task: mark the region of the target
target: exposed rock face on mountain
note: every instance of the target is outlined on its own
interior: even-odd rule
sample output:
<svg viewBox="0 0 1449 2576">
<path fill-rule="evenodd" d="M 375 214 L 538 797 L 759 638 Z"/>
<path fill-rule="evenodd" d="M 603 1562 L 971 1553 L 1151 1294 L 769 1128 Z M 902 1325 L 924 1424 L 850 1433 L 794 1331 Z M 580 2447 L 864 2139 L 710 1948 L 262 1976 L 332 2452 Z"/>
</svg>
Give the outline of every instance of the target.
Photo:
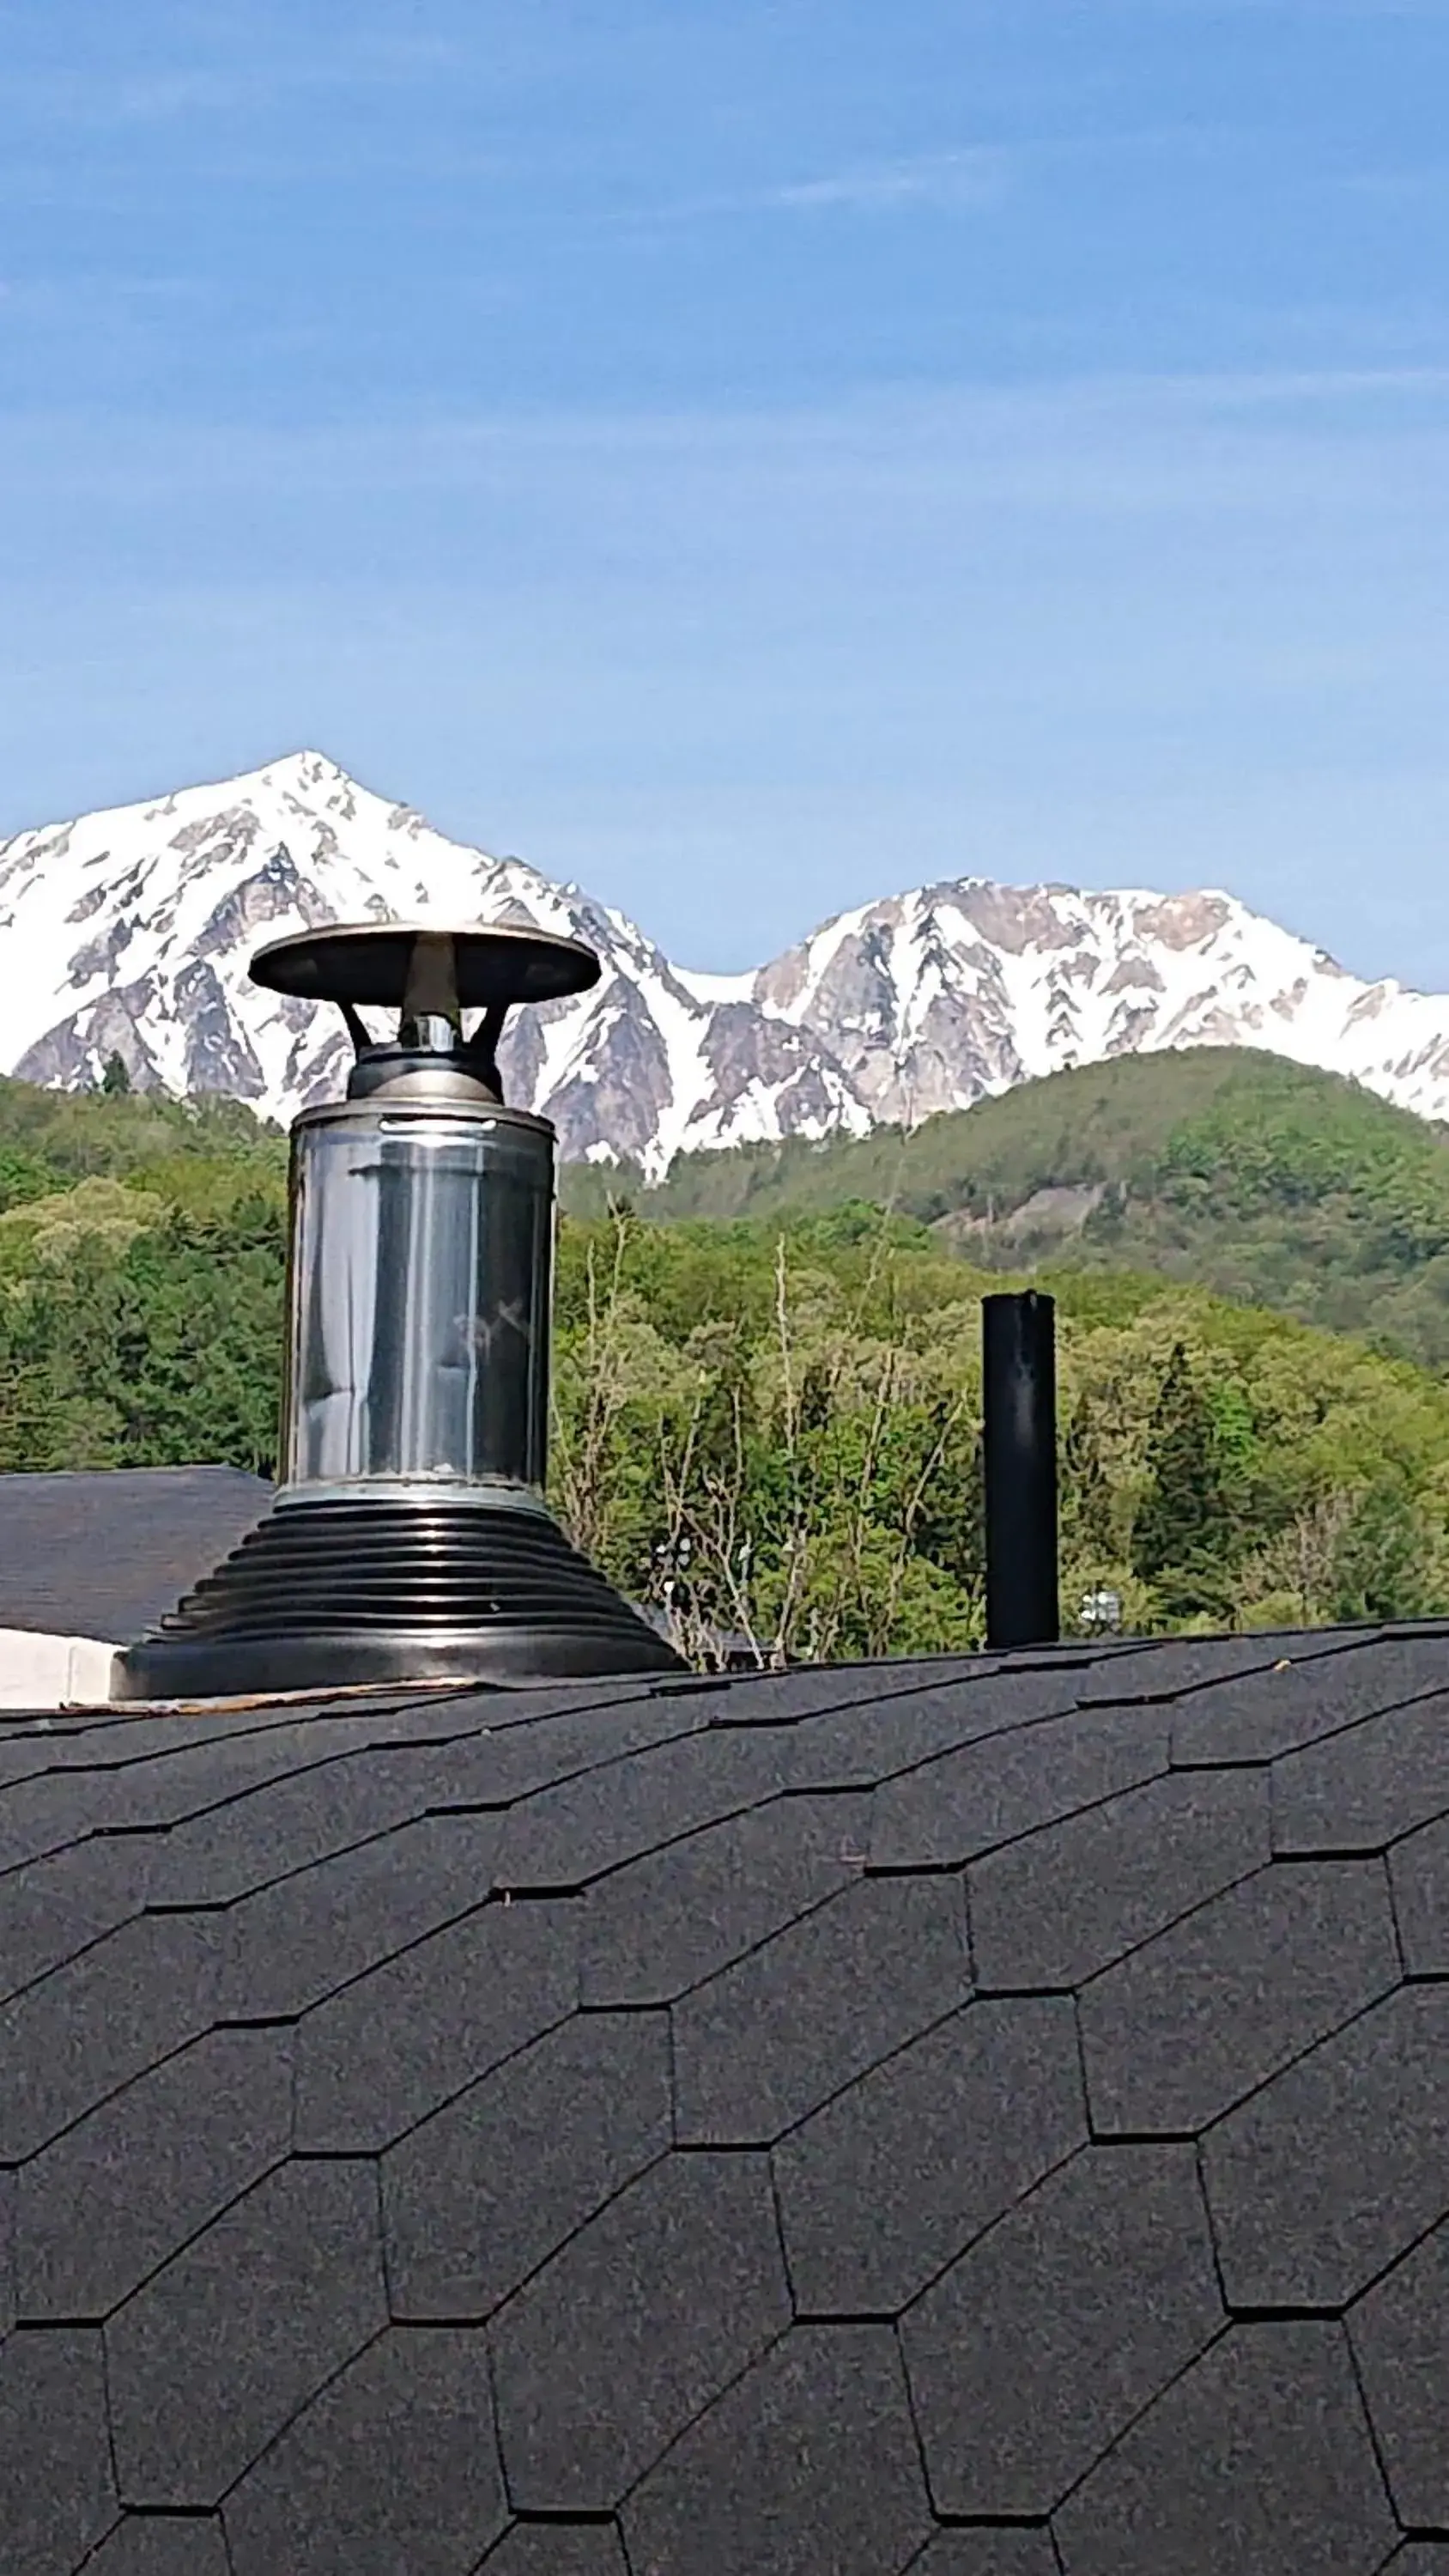
<svg viewBox="0 0 1449 2576">
<path fill-rule="evenodd" d="M 1117 1053 L 1202 1044 L 1251 1044 L 1348 1074 L 1424 1115 L 1449 1116 L 1449 1000 L 1356 981 L 1324 955 L 1222 894 L 1081 893 L 1061 886 L 1013 888 L 967 877 L 848 911 L 752 975 L 713 977 L 677 968 L 626 918 L 512 858 L 500 860 L 442 837 L 415 812 L 372 795 L 322 756 L 307 751 L 243 778 L 21 834 L 0 847 L 0 1024 L 9 1072 L 61 1087 L 91 1082 L 119 1054 L 136 1086 L 228 1090 L 279 1120 L 339 1089 L 348 1047 L 330 1012 L 261 992 L 247 981 L 247 958 L 264 939 L 330 919 L 405 918 L 527 922 L 584 939 L 602 954 L 604 973 L 594 993 L 523 1017 L 504 1046 L 510 1097 L 555 1119 L 568 1156 L 632 1158 L 656 1175 L 678 1151 L 920 1119 L 1037 1075 Z"/>
<path fill-rule="evenodd" d="M 1425 1116 L 1449 1115 L 1449 1000 L 1356 981 L 1327 956 L 1222 894 L 1083 893 L 1060 885 L 1019 889 L 968 879 L 932 886 L 843 914 L 762 971 L 753 984 L 757 1004 L 827 1043 L 876 1121 L 913 1121 L 1035 1077 L 1122 1053 L 1201 1045 L 1248 1044 L 1346 1074 Z"/>
</svg>

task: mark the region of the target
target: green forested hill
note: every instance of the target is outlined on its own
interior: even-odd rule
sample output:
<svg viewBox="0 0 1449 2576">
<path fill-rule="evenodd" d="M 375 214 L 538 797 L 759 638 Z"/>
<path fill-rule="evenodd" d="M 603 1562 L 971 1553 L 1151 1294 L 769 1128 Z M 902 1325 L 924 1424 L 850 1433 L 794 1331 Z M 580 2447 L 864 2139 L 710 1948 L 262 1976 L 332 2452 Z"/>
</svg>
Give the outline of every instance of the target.
<svg viewBox="0 0 1449 2576">
<path fill-rule="evenodd" d="M 907 1149 L 907 1185 L 921 1216 L 863 1204 L 863 1181 L 892 1196 L 891 1145 L 867 1172 L 849 1164 L 850 1202 L 803 1214 L 756 1188 L 757 1215 L 654 1222 L 626 1210 L 566 1219 L 560 1230 L 552 1497 L 574 1534 L 630 1592 L 670 1608 L 687 1647 L 723 1630 L 752 1636 L 764 1653 L 831 1656 L 962 1646 L 982 1633 L 978 1300 L 1007 1249 L 1001 1200 L 1053 1187 L 1119 1190 L 1118 1243 L 1068 1238 L 1073 1261 L 1045 1266 L 1060 1307 L 1064 1615 L 1071 1626 L 1092 1594 L 1112 1589 L 1134 1628 L 1286 1624 L 1449 1611 L 1449 1383 L 1406 1361 L 1162 1272 L 1123 1267 L 1134 1227 L 1181 1225 L 1175 1260 L 1213 1239 L 1203 1204 L 1235 1204 L 1239 1241 L 1267 1252 L 1287 1231 L 1283 1177 L 1298 1155 L 1301 1228 L 1363 1246 L 1408 1296 L 1413 1244 L 1432 1246 L 1442 1150 L 1434 1136 L 1341 1089 L 1235 1080 L 1241 1061 L 1210 1057 L 1073 1079 L 992 1105 L 993 1152 L 962 1174 L 956 1140 L 989 1122 L 943 1122 Z M 235 1107 L 47 1094 L 0 1081 L 0 1469 L 225 1461 L 271 1473 L 279 1390 L 285 1238 L 285 1146 Z M 824 1154 L 805 1166 L 829 1198 L 833 1158 Z M 1167 1077 L 1145 1098 L 1123 1079 L 1146 1071 Z"/>
<path fill-rule="evenodd" d="M 1342 1079 L 1247 1050 L 1202 1050 L 1126 1058 L 1033 1082 L 963 1113 L 935 1118 L 908 1136 L 886 1129 L 864 1140 L 754 1148 L 681 1159 L 659 1190 L 630 1192 L 641 1212 L 662 1219 L 741 1215 L 763 1222 L 866 1201 L 916 1218 L 981 1267 L 1147 1269 L 1347 1332 L 1437 1369 L 1449 1368 L 1449 1135 Z M 576 1203 L 600 1200 L 607 1185 L 595 1173 L 570 1179 Z"/>
<path fill-rule="evenodd" d="M 218 1098 L 187 1105 L 152 1095 L 60 1094 L 0 1079 L 0 1469 L 216 1461 L 269 1472 L 275 1454 L 279 1344 L 286 1238 L 286 1144 L 240 1104 Z"/>
</svg>

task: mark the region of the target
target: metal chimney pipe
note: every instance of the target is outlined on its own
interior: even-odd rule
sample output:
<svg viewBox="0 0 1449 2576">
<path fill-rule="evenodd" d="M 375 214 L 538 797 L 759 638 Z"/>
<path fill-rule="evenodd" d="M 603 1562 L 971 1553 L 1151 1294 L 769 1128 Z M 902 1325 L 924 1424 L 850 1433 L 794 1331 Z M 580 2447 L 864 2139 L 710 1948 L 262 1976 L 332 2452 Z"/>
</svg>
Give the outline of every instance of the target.
<svg viewBox="0 0 1449 2576">
<path fill-rule="evenodd" d="M 987 1635 L 988 1648 L 1007 1649 L 1054 1643 L 1059 1637 L 1058 1544 L 1054 1301 L 1050 1296 L 1029 1292 L 991 1295 L 983 1299 L 983 1426 Z"/>
<path fill-rule="evenodd" d="M 680 1657 L 563 1538 L 544 1501 L 556 1139 L 548 1121 L 504 1105 L 496 1046 L 509 1007 L 559 1000 L 598 981 L 598 958 L 580 943 L 520 928 L 433 928 L 373 923 L 324 926 L 274 943 L 252 959 L 252 979 L 292 1001 L 329 1000 L 341 1008 L 356 1051 L 343 1099 L 305 1109 L 293 1126 L 287 1342 L 279 1491 L 271 1515 L 149 1635 L 118 1659 L 119 1698 L 186 1699 L 426 1682 L 498 1683 L 680 1670 Z M 396 1038 L 373 1039 L 360 1008 L 396 1011 Z"/>
</svg>

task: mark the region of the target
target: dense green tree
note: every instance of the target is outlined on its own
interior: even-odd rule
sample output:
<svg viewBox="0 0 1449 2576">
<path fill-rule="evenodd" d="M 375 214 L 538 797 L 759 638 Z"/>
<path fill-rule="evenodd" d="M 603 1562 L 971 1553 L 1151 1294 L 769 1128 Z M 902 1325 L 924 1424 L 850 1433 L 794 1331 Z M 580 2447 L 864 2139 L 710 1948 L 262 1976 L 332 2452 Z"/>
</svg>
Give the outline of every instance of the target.
<svg viewBox="0 0 1449 2576">
<path fill-rule="evenodd" d="M 1328 1606 L 1329 1616 L 1348 1621 L 1424 1616 L 1433 1606 L 1434 1594 L 1431 1541 L 1424 1514 L 1404 1475 L 1391 1469 L 1369 1483 L 1354 1500 L 1334 1550 Z"/>
<path fill-rule="evenodd" d="M 1069 1550 L 1086 1561 L 1108 1562 L 1114 1553 L 1115 1531 L 1114 1492 L 1106 1449 L 1099 1432 L 1098 1405 L 1092 1394 L 1083 1390 L 1072 1407 L 1062 1440 L 1061 1459 L 1064 1510 L 1062 1536 Z"/>
<path fill-rule="evenodd" d="M 51 1195 L 64 1185 L 62 1179 L 53 1166 L 23 1147 L 0 1140 L 0 1215 L 29 1202 Z"/>
<path fill-rule="evenodd" d="M 1157 1397 L 1146 1444 L 1146 1481 L 1132 1526 L 1132 1570 L 1152 1588 L 1166 1624 L 1204 1617 L 1220 1619 L 1231 1613 L 1230 1559 L 1233 1547 L 1232 1515 L 1213 1410 L 1196 1382 L 1184 1342 L 1175 1343 Z"/>
</svg>

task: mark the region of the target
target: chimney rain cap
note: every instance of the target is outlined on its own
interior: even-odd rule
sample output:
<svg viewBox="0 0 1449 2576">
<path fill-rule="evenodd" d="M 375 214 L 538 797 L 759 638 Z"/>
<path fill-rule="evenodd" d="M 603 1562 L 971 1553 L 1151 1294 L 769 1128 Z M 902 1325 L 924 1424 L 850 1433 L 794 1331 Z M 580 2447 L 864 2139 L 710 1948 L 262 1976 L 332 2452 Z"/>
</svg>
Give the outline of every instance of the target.
<svg viewBox="0 0 1449 2576">
<path fill-rule="evenodd" d="M 582 942 L 524 927 L 471 927 L 449 930 L 430 925 L 375 922 L 359 925 L 326 925 L 267 944 L 252 958 L 249 971 L 254 983 L 296 998 L 403 1009 L 424 963 L 429 982 L 446 981 L 453 1006 L 463 1010 L 547 1002 L 587 990 L 600 980 L 599 958 Z"/>
</svg>

